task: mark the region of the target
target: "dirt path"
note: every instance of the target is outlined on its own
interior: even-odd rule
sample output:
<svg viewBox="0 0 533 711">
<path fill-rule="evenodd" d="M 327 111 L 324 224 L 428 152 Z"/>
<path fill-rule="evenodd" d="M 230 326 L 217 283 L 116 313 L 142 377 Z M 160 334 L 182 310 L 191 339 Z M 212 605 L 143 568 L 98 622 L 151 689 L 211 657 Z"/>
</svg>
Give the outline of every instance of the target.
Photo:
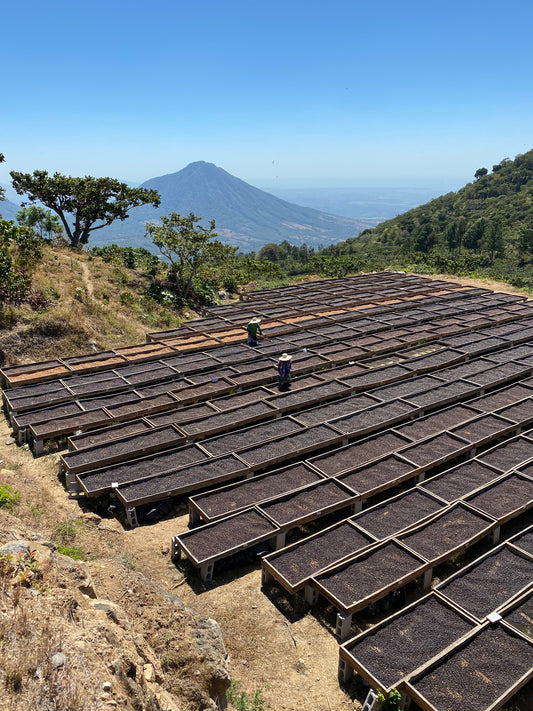
<svg viewBox="0 0 533 711">
<path fill-rule="evenodd" d="M 85 262 L 80 260 L 79 264 L 81 267 L 83 280 L 89 297 L 93 295 L 93 284 L 91 278 L 90 270 Z"/>
</svg>

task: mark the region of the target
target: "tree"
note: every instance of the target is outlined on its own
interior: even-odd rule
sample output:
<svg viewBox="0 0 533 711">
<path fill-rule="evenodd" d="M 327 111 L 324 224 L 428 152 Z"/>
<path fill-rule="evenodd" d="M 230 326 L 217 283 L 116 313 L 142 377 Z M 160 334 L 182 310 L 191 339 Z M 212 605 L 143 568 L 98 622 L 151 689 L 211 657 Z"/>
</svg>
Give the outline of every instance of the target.
<svg viewBox="0 0 533 711">
<path fill-rule="evenodd" d="M 59 221 L 59 217 L 50 211 L 36 205 L 30 205 L 19 210 L 15 216 L 19 224 L 27 227 L 35 231 L 43 239 L 46 234 L 48 239 L 52 239 L 52 235 L 58 235 L 62 234 L 63 230 Z"/>
<path fill-rule="evenodd" d="M 40 238 L 33 233 L 29 228 L 16 226 L 14 222 L 0 220 L 0 302 L 21 302 L 27 298 L 31 288 L 32 274 L 42 255 Z"/>
<path fill-rule="evenodd" d="M 480 168 L 475 172 L 474 176 L 476 180 L 488 174 L 488 170 L 487 169 L 483 167 L 484 168 Z"/>
<path fill-rule="evenodd" d="M 174 212 L 160 218 L 162 224 L 147 223 L 146 228 L 146 236 L 150 236 L 162 254 L 170 263 L 168 275 L 177 296 L 184 300 L 198 298 L 200 294 L 202 282 L 208 281 L 214 272 L 228 260 L 233 259 L 238 248 L 225 245 L 215 239 L 218 235 L 215 231 L 215 220 L 210 220 L 208 229 L 198 224 L 203 219 L 190 212 L 186 217 Z"/>
<path fill-rule="evenodd" d="M 533 253 L 533 219 L 529 219 L 529 220 L 522 224 L 518 233 L 518 248 L 521 253 L 526 253 L 530 254 Z"/>
<path fill-rule="evenodd" d="M 285 256 L 284 251 L 281 245 L 274 243 L 268 243 L 263 245 L 259 251 L 257 257 L 258 260 L 268 260 L 275 263 L 282 261 L 283 257 Z"/>
<path fill-rule="evenodd" d="M 39 201 L 58 215 L 72 247 L 77 247 L 87 243 L 91 232 L 109 225 L 116 219 L 125 220 L 130 209 L 140 205 L 151 204 L 156 208 L 160 202 L 160 197 L 157 191 L 143 188 L 133 188 L 112 178 L 95 178 L 91 176 L 80 178 L 62 175 L 56 172 L 53 176 L 49 176 L 47 171 L 36 171 L 32 174 L 11 171 L 12 185 L 19 195 L 27 194 L 31 203 Z M 71 216 L 72 225 L 68 221 Z"/>
<path fill-rule="evenodd" d="M 490 221 L 483 237 L 483 247 L 491 252 L 491 259 L 493 259 L 495 254 L 503 251 L 504 247 L 503 227 L 502 220 L 499 216 Z"/>
</svg>

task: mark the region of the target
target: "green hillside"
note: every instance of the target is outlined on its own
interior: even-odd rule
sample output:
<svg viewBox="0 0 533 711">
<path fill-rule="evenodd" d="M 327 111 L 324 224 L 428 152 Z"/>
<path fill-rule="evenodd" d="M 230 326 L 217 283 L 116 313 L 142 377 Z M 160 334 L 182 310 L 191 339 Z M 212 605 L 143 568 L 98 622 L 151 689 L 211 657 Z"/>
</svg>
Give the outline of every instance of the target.
<svg viewBox="0 0 533 711">
<path fill-rule="evenodd" d="M 411 251 L 427 252 L 436 246 L 447 247 L 452 250 L 464 248 L 476 250 L 486 249 L 490 251 L 498 244 L 494 237 L 502 237 L 505 247 L 513 246 L 521 251 L 520 238 L 524 228 L 533 218 L 532 206 L 533 196 L 533 150 L 512 160 L 506 159 L 493 166 L 491 173 L 483 168 L 476 170 L 476 179 L 456 193 L 449 193 L 362 233 L 368 241 L 407 247 Z M 494 222 L 500 222 L 495 236 Z"/>
<path fill-rule="evenodd" d="M 511 160 L 507 158 L 492 166 L 491 170 L 483 168 L 476 169 L 474 181 L 455 193 L 449 193 L 364 231 L 357 239 L 351 239 L 325 248 L 320 254 L 331 259 L 350 260 L 364 269 L 389 266 L 420 271 L 480 275 L 504 280 L 517 286 L 533 289 L 533 150 Z"/>
</svg>

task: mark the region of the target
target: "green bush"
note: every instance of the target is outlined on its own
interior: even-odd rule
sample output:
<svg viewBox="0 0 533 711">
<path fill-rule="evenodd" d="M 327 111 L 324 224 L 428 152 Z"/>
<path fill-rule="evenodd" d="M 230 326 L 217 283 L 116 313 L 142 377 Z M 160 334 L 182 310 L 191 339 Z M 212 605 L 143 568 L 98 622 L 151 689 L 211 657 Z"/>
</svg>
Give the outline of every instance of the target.
<svg viewBox="0 0 533 711">
<path fill-rule="evenodd" d="M 240 691 L 241 684 L 236 681 L 232 681 L 227 693 L 227 699 L 230 704 L 232 704 L 237 711 L 264 711 L 264 705 L 262 695 L 262 690 L 256 690 L 253 695 L 249 695 L 246 691 Z"/>
<path fill-rule="evenodd" d="M 5 508 L 10 511 L 14 509 L 17 504 L 19 503 L 21 496 L 20 492 L 5 483 L 4 485 L 0 485 L 0 508 Z"/>
<path fill-rule="evenodd" d="M 81 546 L 65 546 L 59 543 L 58 548 L 58 552 L 63 555 L 67 556 L 75 560 L 86 560 L 86 556 L 85 552 Z"/>
</svg>

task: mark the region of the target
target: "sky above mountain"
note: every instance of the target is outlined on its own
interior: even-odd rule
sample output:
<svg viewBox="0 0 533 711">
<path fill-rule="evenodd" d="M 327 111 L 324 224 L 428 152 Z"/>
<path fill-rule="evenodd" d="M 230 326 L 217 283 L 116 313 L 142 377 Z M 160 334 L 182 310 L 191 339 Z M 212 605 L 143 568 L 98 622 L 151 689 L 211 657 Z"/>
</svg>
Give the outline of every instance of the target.
<svg viewBox="0 0 533 711">
<path fill-rule="evenodd" d="M 152 176 L 175 172 L 194 161 L 209 161 L 260 188 L 360 186 L 436 186 L 444 192 L 463 186 L 477 170 L 533 148 L 533 94 L 531 90 L 533 5 L 530 0 L 460 0 L 443 3 L 354 0 L 271 0 L 266 4 L 243 0 L 161 0 L 150 5 L 134 0 L 94 0 L 90 3 L 29 0 L 25 3 L 7 3 L 2 7 L 0 149 L 7 161 L 0 168 L 0 182 L 7 183 L 10 171 L 44 169 L 74 175 L 107 175 L 141 183 Z"/>
</svg>

